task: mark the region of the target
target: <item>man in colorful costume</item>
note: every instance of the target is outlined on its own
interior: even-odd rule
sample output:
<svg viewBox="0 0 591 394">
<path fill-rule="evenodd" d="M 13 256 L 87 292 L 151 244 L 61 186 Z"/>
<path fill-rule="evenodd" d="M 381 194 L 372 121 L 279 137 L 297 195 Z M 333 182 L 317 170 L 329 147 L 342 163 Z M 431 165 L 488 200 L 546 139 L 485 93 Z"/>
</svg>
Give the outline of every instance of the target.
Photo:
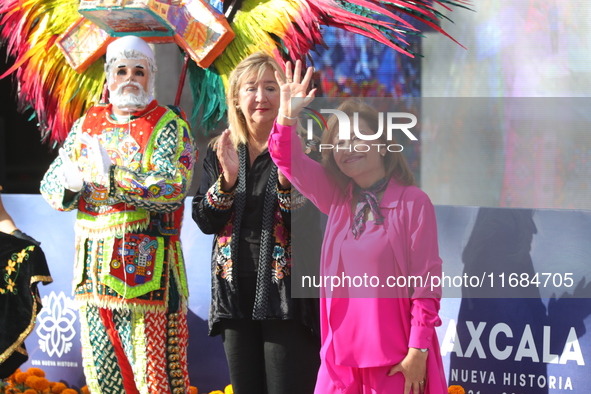
<svg viewBox="0 0 591 394">
<path fill-rule="evenodd" d="M 186 358 L 188 335 L 186 316 L 188 291 L 180 241 L 180 231 L 186 194 L 189 189 L 195 160 L 194 143 L 187 122 L 172 109 L 160 105 L 153 99 L 155 66 L 153 52 L 146 42 L 136 36 L 125 36 L 111 43 L 107 49 L 105 69 L 111 104 L 94 106 L 74 124 L 59 153 L 42 180 L 40 193 L 57 210 L 68 211 L 77 209 L 74 285 L 75 297 L 79 301 L 84 370 L 91 393 L 151 394 L 188 392 L 189 385 Z"/>
</svg>

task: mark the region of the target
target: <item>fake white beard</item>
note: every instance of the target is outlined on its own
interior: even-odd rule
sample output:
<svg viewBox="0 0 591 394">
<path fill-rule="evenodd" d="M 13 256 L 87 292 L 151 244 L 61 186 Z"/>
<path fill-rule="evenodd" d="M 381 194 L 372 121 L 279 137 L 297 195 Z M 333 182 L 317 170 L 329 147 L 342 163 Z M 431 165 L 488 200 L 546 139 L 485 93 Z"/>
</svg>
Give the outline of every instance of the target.
<svg viewBox="0 0 591 394">
<path fill-rule="evenodd" d="M 122 84 L 113 91 L 109 90 L 109 100 L 112 105 L 122 111 L 133 112 L 140 110 L 146 107 L 153 99 L 144 89 L 139 83 L 130 81 Z M 132 92 L 123 93 L 123 89 L 128 86 L 133 86 L 139 88 L 139 95 Z"/>
</svg>

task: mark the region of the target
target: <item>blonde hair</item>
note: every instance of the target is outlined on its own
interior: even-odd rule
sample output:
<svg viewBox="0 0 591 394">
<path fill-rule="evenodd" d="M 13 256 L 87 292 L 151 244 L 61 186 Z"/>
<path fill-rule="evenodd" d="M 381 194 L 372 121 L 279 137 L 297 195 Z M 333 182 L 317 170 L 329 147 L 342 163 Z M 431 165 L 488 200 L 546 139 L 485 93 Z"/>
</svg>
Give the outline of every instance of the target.
<svg viewBox="0 0 591 394">
<path fill-rule="evenodd" d="M 384 167 L 387 178 L 394 177 L 397 181 L 406 186 L 417 184 L 404 155 L 400 152 L 388 152 L 384 157 Z M 337 109 L 345 113 L 352 119 L 355 112 L 359 114 L 359 118 L 366 121 L 371 130 L 377 131 L 379 127 L 379 113 L 371 106 L 359 100 L 351 99 L 342 103 Z M 322 150 L 322 164 L 344 189 L 349 182 L 350 178 L 343 174 L 339 168 L 334 158 L 333 150 Z M 333 144 L 336 136 L 338 132 L 339 126 L 337 118 L 333 115 L 329 119 L 327 123 L 327 127 L 322 136 L 322 144 Z M 383 136 L 378 140 L 394 145 L 397 141 L 391 140 L 385 141 Z"/>
<path fill-rule="evenodd" d="M 246 144 L 248 139 L 249 132 L 247 126 L 246 119 L 241 111 L 237 107 L 239 90 L 242 84 L 251 76 L 256 75 L 256 83 L 260 80 L 265 72 L 269 69 L 276 71 L 285 79 L 284 71 L 277 61 L 271 56 L 263 52 L 257 52 L 247 57 L 238 64 L 229 77 L 229 85 L 227 91 L 226 97 L 228 108 L 228 123 L 231 131 L 230 138 L 236 150 L 240 144 Z"/>
</svg>

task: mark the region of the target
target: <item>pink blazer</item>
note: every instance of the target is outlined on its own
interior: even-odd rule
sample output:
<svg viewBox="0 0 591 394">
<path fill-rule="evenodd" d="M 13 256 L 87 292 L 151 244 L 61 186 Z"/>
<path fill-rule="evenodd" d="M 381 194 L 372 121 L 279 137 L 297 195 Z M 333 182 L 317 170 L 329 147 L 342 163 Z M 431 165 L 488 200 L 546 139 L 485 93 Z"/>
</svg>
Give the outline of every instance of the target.
<svg viewBox="0 0 591 394">
<path fill-rule="evenodd" d="M 398 266 L 398 272 L 405 277 L 420 276 L 426 281 L 423 285 L 408 289 L 408 298 L 401 299 L 365 298 L 356 301 L 356 309 L 348 311 L 347 318 L 351 318 L 370 319 L 374 335 L 366 335 L 360 343 L 350 342 L 352 350 L 330 349 L 333 335 L 346 335 L 354 339 L 356 333 L 346 332 L 346 325 L 342 325 L 339 332 L 329 327 L 332 302 L 329 298 L 321 300 L 321 326 L 323 363 L 328 356 L 335 364 L 359 367 L 393 365 L 401 361 L 410 347 L 429 348 L 427 367 L 428 393 L 448 393 L 435 327 L 442 324 L 438 314 L 440 305 L 441 289 L 437 287 L 431 288 L 429 277 L 441 276 L 442 264 L 438 251 L 437 228 L 434 207 L 426 194 L 415 186 L 403 186 L 391 178 L 380 204 L 380 208 L 385 217 L 384 225 L 389 239 L 384 241 L 384 247 L 391 247 Z M 353 182 L 343 191 L 320 164 L 308 158 L 303 152 L 295 128 L 275 124 L 269 138 L 268 148 L 275 163 L 298 190 L 328 216 L 321 257 L 321 275 L 331 275 L 336 274 L 342 247 L 346 234 L 351 231 Z M 368 249 L 363 255 L 346 257 L 362 261 L 366 264 L 379 264 Z M 402 310 L 401 314 L 379 314 L 380 309 L 386 311 L 388 302 L 397 303 Z"/>
</svg>

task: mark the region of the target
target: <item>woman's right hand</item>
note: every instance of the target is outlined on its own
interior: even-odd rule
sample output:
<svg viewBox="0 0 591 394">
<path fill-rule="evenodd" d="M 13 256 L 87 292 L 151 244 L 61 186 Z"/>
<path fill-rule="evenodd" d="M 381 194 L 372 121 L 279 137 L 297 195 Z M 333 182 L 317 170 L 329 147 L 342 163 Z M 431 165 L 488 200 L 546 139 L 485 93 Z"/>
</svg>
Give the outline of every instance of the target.
<svg viewBox="0 0 591 394">
<path fill-rule="evenodd" d="M 285 69 L 286 81 L 283 81 L 279 74 L 275 71 L 275 76 L 280 88 L 280 105 L 279 110 L 278 123 L 284 125 L 292 125 L 296 123 L 295 121 L 300 112 L 314 99 L 316 89 L 308 90 L 314 69 L 309 66 L 302 80 L 301 76 L 302 62 L 297 60 L 294 71 L 290 62 L 286 62 Z M 292 100 L 292 98 L 301 98 L 297 100 Z"/>
<path fill-rule="evenodd" d="M 223 174 L 221 188 L 225 191 L 230 191 L 235 185 L 238 176 L 239 162 L 238 155 L 234 147 L 230 138 L 231 130 L 226 129 L 221 135 L 216 144 L 216 152 L 218 160 L 222 168 Z"/>
</svg>

